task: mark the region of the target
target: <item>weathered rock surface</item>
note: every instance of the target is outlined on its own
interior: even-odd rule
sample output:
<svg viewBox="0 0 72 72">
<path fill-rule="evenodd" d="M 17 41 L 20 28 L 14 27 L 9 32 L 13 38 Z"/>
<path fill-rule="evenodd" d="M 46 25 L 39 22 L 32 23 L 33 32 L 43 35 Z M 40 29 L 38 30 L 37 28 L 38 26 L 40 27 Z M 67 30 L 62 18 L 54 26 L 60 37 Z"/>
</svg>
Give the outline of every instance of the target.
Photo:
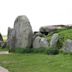
<svg viewBox="0 0 72 72">
<path fill-rule="evenodd" d="M 33 42 L 33 48 L 41 48 L 42 47 L 46 48 L 50 45 L 49 44 L 46 38 L 41 37 L 37 36 Z"/>
<path fill-rule="evenodd" d="M 0 41 L 3 41 L 3 38 L 0 32 Z"/>
<path fill-rule="evenodd" d="M 72 40 L 68 39 L 64 42 L 64 43 L 62 48 L 63 52 L 68 53 L 72 53 Z"/>
<path fill-rule="evenodd" d="M 34 32 L 33 37 L 33 41 L 37 36 L 41 37 L 45 36 L 41 33 L 39 32 Z"/>
<path fill-rule="evenodd" d="M 54 34 L 53 35 L 50 42 L 50 47 L 52 48 L 56 47 L 57 43 L 59 39 L 59 35 L 56 33 Z"/>
<path fill-rule="evenodd" d="M 0 32 L 0 46 L 1 46 L 3 42 L 3 38 Z"/>
<path fill-rule="evenodd" d="M 66 28 L 72 28 L 72 25 L 49 25 L 51 26 L 46 26 L 40 27 L 39 31 L 44 34 L 47 35 L 48 33 L 52 33 L 53 34 L 56 30 Z"/>
<path fill-rule="evenodd" d="M 10 48 L 14 49 L 15 47 L 15 39 L 16 41 L 15 37 L 16 39 L 15 34 L 15 30 L 9 27 L 8 30 L 8 34 L 7 43 L 9 47 Z"/>
<path fill-rule="evenodd" d="M 14 24 L 14 29 L 16 33 L 16 38 L 15 47 L 18 48 L 30 48 L 32 43 L 32 39 L 33 33 L 32 28 L 29 21 L 27 17 L 22 15 L 23 16 L 18 16 L 15 21 Z"/>
</svg>

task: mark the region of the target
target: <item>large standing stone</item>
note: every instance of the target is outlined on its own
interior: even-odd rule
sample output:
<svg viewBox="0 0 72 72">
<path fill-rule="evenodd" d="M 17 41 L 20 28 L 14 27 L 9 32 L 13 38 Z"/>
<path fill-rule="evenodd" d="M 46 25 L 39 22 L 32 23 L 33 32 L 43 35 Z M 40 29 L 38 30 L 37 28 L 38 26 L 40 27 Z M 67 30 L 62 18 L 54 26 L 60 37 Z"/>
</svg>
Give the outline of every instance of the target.
<svg viewBox="0 0 72 72">
<path fill-rule="evenodd" d="M 38 35 L 38 38 L 37 36 L 33 42 L 33 48 L 41 48 L 42 47 L 46 48 L 50 45 L 49 44 L 46 38 L 40 37 Z"/>
<path fill-rule="evenodd" d="M 62 48 L 63 52 L 68 53 L 72 53 L 72 40 L 68 39 L 64 42 L 64 43 Z"/>
<path fill-rule="evenodd" d="M 14 27 L 16 34 L 16 40 L 15 47 L 18 48 L 30 48 L 32 43 L 32 37 L 33 35 L 32 28 L 28 19 L 26 16 L 18 16 L 15 21 L 14 23 Z"/>
<path fill-rule="evenodd" d="M 10 48 L 14 50 L 15 46 L 16 41 L 15 43 L 16 38 L 15 35 L 15 30 L 9 27 L 8 30 L 8 32 L 7 43 L 9 47 Z"/>
<path fill-rule="evenodd" d="M 50 47 L 52 48 L 56 47 L 57 43 L 59 39 L 59 35 L 56 33 L 54 34 L 53 35 L 50 42 Z"/>
</svg>

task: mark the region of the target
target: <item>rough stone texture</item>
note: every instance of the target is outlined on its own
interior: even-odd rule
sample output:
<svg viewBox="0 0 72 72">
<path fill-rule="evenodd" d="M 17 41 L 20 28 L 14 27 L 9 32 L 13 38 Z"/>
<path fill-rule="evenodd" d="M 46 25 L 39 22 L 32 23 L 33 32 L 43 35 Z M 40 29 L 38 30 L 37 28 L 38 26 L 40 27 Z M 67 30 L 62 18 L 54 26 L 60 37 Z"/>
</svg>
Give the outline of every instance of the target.
<svg viewBox="0 0 72 72">
<path fill-rule="evenodd" d="M 1 46 L 3 42 L 3 38 L 0 32 L 0 46 Z"/>
<path fill-rule="evenodd" d="M 3 38 L 1 34 L 0 35 L 0 41 L 3 41 Z"/>
<path fill-rule="evenodd" d="M 56 47 L 57 43 L 59 39 L 59 35 L 57 33 L 53 34 L 53 35 L 50 42 L 50 47 L 53 48 L 51 47 Z"/>
<path fill-rule="evenodd" d="M 41 38 L 41 39 L 40 43 L 41 47 L 48 47 L 49 46 L 48 42 L 46 38 Z"/>
<path fill-rule="evenodd" d="M 23 16 L 18 16 L 15 21 L 14 23 L 14 27 L 16 34 L 16 40 L 15 47 L 18 48 L 30 48 L 32 43 L 32 37 L 33 35 L 32 28 L 28 19 L 26 16 L 22 15 Z"/>
<path fill-rule="evenodd" d="M 72 28 L 72 25 L 68 25 L 70 24 L 66 25 L 53 25 L 40 27 L 39 31 L 44 34 L 47 35 L 49 33 L 55 34 L 54 33 L 55 31 L 59 29 L 70 28 Z"/>
<path fill-rule="evenodd" d="M 64 42 L 62 49 L 64 52 L 68 53 L 72 53 L 72 40 L 68 39 Z"/>
<path fill-rule="evenodd" d="M 14 50 L 15 46 L 15 30 L 9 27 L 8 30 L 8 32 L 7 43 L 9 47 L 9 48 L 13 48 Z"/>
<path fill-rule="evenodd" d="M 33 41 L 37 36 L 41 37 L 45 36 L 42 34 L 43 33 L 37 32 L 33 34 Z"/>
<path fill-rule="evenodd" d="M 40 36 L 36 37 L 34 41 L 33 42 L 33 48 L 39 48 L 43 47 L 47 48 L 49 45 L 48 41 L 46 41 L 48 40 L 42 37 L 38 37 Z"/>
<path fill-rule="evenodd" d="M 38 32 L 36 33 L 34 33 L 34 35 L 42 37 L 44 36 L 42 33 Z"/>
</svg>

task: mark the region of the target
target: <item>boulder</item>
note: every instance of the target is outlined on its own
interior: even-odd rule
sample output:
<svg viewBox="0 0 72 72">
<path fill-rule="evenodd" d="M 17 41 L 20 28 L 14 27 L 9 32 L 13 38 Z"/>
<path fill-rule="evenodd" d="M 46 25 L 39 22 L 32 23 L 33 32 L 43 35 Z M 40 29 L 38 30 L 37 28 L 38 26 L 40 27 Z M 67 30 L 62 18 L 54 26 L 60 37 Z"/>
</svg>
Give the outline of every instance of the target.
<svg viewBox="0 0 72 72">
<path fill-rule="evenodd" d="M 44 36 L 42 33 L 38 32 L 34 32 L 33 37 L 33 41 L 37 36 L 41 37 L 45 37 Z"/>
<path fill-rule="evenodd" d="M 50 46 L 51 48 L 55 48 L 57 45 L 57 43 L 59 39 L 59 35 L 57 33 L 53 34 L 53 35 L 50 42 Z"/>
<path fill-rule="evenodd" d="M 46 38 L 41 37 L 37 36 L 33 42 L 33 48 L 42 48 L 40 47 L 44 48 L 46 48 L 50 45 L 49 44 Z"/>
<path fill-rule="evenodd" d="M 9 48 L 14 50 L 15 46 L 16 41 L 15 43 L 16 38 L 15 35 L 15 30 L 9 27 L 8 30 L 7 43 L 7 44 L 9 47 Z"/>
<path fill-rule="evenodd" d="M 0 32 L 0 48 L 3 42 L 3 38 L 1 34 Z"/>
<path fill-rule="evenodd" d="M 64 42 L 62 49 L 63 52 L 68 53 L 72 53 L 72 40 L 68 39 Z"/>
<path fill-rule="evenodd" d="M 0 32 L 0 41 L 3 41 L 3 38 Z"/>
<path fill-rule="evenodd" d="M 14 29 L 16 33 L 16 38 L 15 47 L 18 48 L 30 48 L 32 43 L 32 39 L 33 33 L 32 28 L 28 19 L 25 15 L 21 15 L 23 16 L 18 16 L 15 21 L 14 24 Z"/>
<path fill-rule="evenodd" d="M 46 26 L 40 27 L 39 31 L 43 34 L 48 35 L 49 33 L 54 34 L 56 30 L 61 29 L 68 28 L 72 28 L 72 25 L 49 25 L 51 26 Z"/>
<path fill-rule="evenodd" d="M 34 35 L 42 37 L 44 36 L 42 33 L 38 32 L 34 32 Z"/>
</svg>

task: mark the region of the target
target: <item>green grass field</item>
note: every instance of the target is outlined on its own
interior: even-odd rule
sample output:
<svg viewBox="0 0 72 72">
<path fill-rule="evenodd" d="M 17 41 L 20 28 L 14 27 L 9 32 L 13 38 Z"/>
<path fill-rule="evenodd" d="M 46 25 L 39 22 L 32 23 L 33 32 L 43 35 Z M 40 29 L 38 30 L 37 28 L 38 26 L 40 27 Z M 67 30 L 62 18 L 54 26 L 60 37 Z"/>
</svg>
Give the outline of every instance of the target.
<svg viewBox="0 0 72 72">
<path fill-rule="evenodd" d="M 0 55 L 0 65 L 6 68 L 11 72 L 72 72 L 72 55 L 65 55 L 61 54 L 53 56 L 54 55 L 50 56 L 52 55 L 48 56 L 50 55 L 38 54 L 11 54 L 7 55 Z"/>
<path fill-rule="evenodd" d="M 42 54 L 38 53 L 37 54 L 35 53 L 30 53 L 26 54 L 28 53 L 24 54 L 26 53 L 22 54 L 18 53 L 13 53 L 12 55 L 12 53 L 8 55 L 0 55 L 0 65 L 6 68 L 11 72 L 72 72 L 72 55 L 68 54 L 61 54 L 61 53 L 57 55 L 50 55 L 44 54 L 40 53 Z M 72 39 L 72 29 L 68 29 L 68 30 L 59 31 L 58 34 L 61 36 L 63 36 L 62 42 L 66 40 L 67 39 Z M 4 49 L 0 48 L 0 51 L 6 51 L 9 49 Z M 47 36 L 49 37 L 46 37 L 50 42 L 51 36 Z M 5 37 L 7 36 L 3 37 L 4 41 L 6 41 L 7 37 Z"/>
<path fill-rule="evenodd" d="M 8 51 L 8 48 L 1 48 L 0 46 L 0 51 Z"/>
</svg>

